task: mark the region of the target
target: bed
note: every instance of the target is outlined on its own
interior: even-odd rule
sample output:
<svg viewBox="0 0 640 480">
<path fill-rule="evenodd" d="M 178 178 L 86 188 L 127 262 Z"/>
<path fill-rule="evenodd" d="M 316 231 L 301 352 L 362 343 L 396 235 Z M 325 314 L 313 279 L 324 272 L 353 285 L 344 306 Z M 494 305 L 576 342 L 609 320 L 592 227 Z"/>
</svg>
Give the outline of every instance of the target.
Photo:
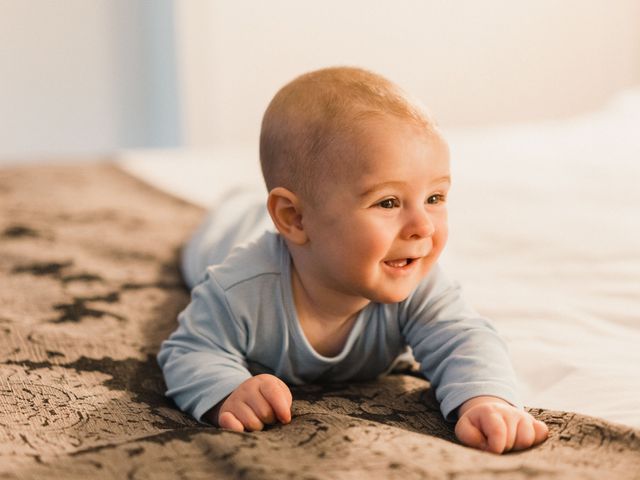
<svg viewBox="0 0 640 480">
<path fill-rule="evenodd" d="M 314 385 L 294 389 L 293 423 L 252 433 L 225 432 L 201 425 L 182 413 L 163 395 L 165 387 L 154 357 L 162 340 L 175 328 L 176 316 L 190 298 L 178 270 L 179 248 L 216 200 L 237 185 L 262 188 L 254 148 L 219 148 L 206 151 L 134 151 L 89 162 L 52 162 L 0 168 L 0 475 L 4 478 L 406 478 L 640 478 L 640 233 L 637 221 L 640 204 L 640 92 L 629 90 L 598 111 L 561 121 L 445 132 L 451 144 L 454 185 L 450 202 L 451 238 L 441 263 L 461 284 L 469 301 L 496 324 L 508 343 L 529 412 L 550 424 L 550 439 L 532 450 L 499 456 L 472 450 L 456 442 L 452 426 L 442 420 L 428 382 L 409 368 L 370 383 Z"/>
</svg>

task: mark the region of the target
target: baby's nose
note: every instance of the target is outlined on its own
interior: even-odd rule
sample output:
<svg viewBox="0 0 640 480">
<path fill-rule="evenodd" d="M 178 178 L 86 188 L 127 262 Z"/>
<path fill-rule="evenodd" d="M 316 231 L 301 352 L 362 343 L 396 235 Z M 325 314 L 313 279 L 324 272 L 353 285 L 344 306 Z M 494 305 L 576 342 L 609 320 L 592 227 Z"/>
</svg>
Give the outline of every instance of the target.
<svg viewBox="0 0 640 480">
<path fill-rule="evenodd" d="M 427 238 L 433 235 L 435 231 L 435 227 L 433 222 L 427 212 L 421 211 L 412 215 L 410 220 L 405 228 L 405 237 L 411 239 Z"/>
</svg>

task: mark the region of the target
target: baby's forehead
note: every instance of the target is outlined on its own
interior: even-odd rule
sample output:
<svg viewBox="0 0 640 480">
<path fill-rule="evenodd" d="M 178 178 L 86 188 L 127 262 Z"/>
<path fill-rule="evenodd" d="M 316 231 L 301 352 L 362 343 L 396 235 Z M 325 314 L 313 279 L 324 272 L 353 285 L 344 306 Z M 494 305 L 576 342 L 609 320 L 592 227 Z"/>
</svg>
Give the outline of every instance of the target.
<svg viewBox="0 0 640 480">
<path fill-rule="evenodd" d="M 342 143 L 343 147 L 352 154 L 352 160 L 360 162 L 362 168 L 377 168 L 378 164 L 370 161 L 380 149 L 386 149 L 390 147 L 402 147 L 408 143 L 416 141 L 431 145 L 446 145 L 446 141 L 437 127 L 431 124 L 386 115 L 366 120 L 355 125 L 348 131 L 344 132 Z"/>
</svg>

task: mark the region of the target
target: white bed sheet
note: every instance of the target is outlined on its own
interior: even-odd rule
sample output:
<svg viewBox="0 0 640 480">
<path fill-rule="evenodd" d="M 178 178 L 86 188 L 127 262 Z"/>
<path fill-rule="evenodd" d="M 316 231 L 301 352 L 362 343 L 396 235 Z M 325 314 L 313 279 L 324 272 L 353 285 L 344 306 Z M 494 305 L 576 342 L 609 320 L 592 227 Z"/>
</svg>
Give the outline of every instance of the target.
<svg viewBox="0 0 640 480">
<path fill-rule="evenodd" d="M 450 241 L 441 261 L 448 272 L 462 284 L 468 299 L 479 311 L 492 319 L 507 341 L 521 384 L 525 405 L 580 412 L 640 428 L 640 204 L 640 89 L 619 95 L 600 111 L 567 120 L 470 130 L 445 132 L 452 150 L 453 189 L 450 199 Z M 257 146 L 198 151 L 188 150 L 124 151 L 118 160 L 123 168 L 159 188 L 203 206 L 211 206 L 230 188 L 243 185 L 263 189 L 257 157 Z"/>
</svg>

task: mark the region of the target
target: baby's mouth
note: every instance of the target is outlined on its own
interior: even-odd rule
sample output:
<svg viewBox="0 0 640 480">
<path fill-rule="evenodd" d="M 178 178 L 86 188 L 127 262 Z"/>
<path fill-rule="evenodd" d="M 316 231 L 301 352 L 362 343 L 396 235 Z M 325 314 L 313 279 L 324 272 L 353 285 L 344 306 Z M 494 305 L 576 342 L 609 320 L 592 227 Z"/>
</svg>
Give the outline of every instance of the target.
<svg viewBox="0 0 640 480">
<path fill-rule="evenodd" d="M 406 266 L 410 264 L 415 260 L 411 258 L 405 258 L 403 259 L 391 260 L 383 262 L 387 265 L 394 268 L 401 268 Z"/>
</svg>

